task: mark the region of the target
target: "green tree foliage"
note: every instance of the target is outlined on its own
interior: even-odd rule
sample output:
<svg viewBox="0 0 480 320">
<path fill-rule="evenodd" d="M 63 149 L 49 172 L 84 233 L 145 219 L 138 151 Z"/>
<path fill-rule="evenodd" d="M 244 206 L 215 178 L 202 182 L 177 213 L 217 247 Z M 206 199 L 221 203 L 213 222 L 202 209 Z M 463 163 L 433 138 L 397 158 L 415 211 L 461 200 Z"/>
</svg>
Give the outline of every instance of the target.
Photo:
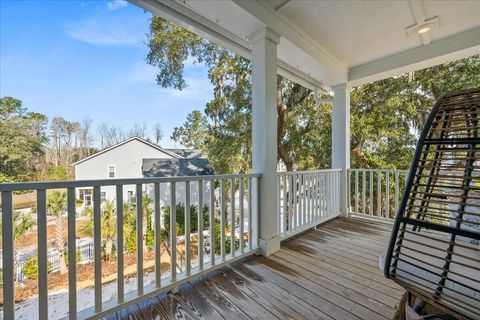
<svg viewBox="0 0 480 320">
<path fill-rule="evenodd" d="M 172 138 L 186 146 L 200 149 L 208 158 L 217 173 L 245 172 L 249 170 L 251 159 L 251 65 L 249 61 L 215 45 L 183 28 L 154 16 L 150 25 L 148 62 L 158 68 L 157 83 L 162 86 L 182 89 L 187 85 L 183 77 L 183 69 L 186 59 L 190 57 L 194 63 L 204 63 L 209 70 L 208 76 L 214 86 L 214 97 L 206 106 L 203 112 L 195 111 L 188 115 L 185 123 L 174 130 Z M 469 58 L 375 82 L 354 88 L 351 94 L 351 132 L 352 166 L 357 167 L 390 168 L 405 168 L 409 166 L 418 135 L 434 102 L 434 93 L 480 86 L 480 55 Z M 279 76 L 277 81 L 278 91 L 278 126 L 277 145 L 279 159 L 285 163 L 288 170 L 324 168 L 330 166 L 331 138 L 331 104 L 316 104 L 310 91 Z"/>
<path fill-rule="evenodd" d="M 182 202 L 176 205 L 176 236 L 180 236 L 185 234 L 185 206 Z M 197 232 L 198 226 L 198 207 L 195 205 L 190 205 L 190 232 Z M 165 231 L 169 236 L 170 230 L 170 206 L 163 207 L 165 223 Z M 203 226 L 208 226 L 209 220 L 208 210 L 208 206 L 203 206 Z"/>
<path fill-rule="evenodd" d="M 46 180 L 57 181 L 68 180 L 69 178 L 67 169 L 63 166 L 52 166 L 47 169 L 47 175 Z"/>
<path fill-rule="evenodd" d="M 217 219 L 214 226 L 214 238 L 215 254 L 219 255 L 220 253 L 221 255 L 221 224 Z M 231 250 L 231 242 L 232 240 L 230 235 L 231 227 L 226 225 L 225 230 L 225 254 L 230 254 Z M 240 246 L 239 240 L 237 238 L 235 241 L 235 250 L 237 250 Z"/>
<path fill-rule="evenodd" d="M 418 136 L 428 116 L 435 101 L 440 93 L 448 91 L 480 87 L 480 55 L 472 57 L 371 83 L 363 85 L 353 89 L 351 95 L 351 135 L 352 167 L 404 169 L 408 168 L 412 159 Z"/>
<path fill-rule="evenodd" d="M 157 17 L 152 18 L 148 44 L 150 50 L 146 61 L 158 68 L 157 83 L 164 87 L 171 87 L 181 90 L 187 85 L 183 77 L 184 62 L 190 57 L 194 63 L 204 63 L 209 69 L 208 76 L 214 87 L 214 98 L 206 106 L 203 112 L 195 111 L 188 115 L 185 123 L 174 131 L 172 138 L 186 146 L 200 149 L 209 159 L 212 166 L 217 173 L 248 172 L 251 167 L 251 65 L 250 61 L 217 46 L 183 28 Z M 310 91 L 279 76 L 278 77 L 278 101 L 277 108 L 279 116 L 278 123 L 278 156 L 290 170 L 295 166 L 301 169 L 308 166 L 319 167 L 329 166 L 321 155 L 329 155 L 330 139 L 324 140 L 319 139 L 330 127 L 330 113 L 328 104 L 316 104 Z"/>
<path fill-rule="evenodd" d="M 10 97 L 2 97 L 0 103 L 0 182 L 28 180 L 34 179 L 37 171 L 42 160 L 43 152 L 42 145 L 47 142 L 46 127 L 47 119 L 45 115 L 38 113 L 28 111 L 23 106 L 20 100 Z"/>
<path fill-rule="evenodd" d="M 125 250 L 129 252 L 136 252 L 136 209 L 135 205 L 125 203 L 123 208 L 124 216 L 124 228 L 125 246 Z"/>
</svg>

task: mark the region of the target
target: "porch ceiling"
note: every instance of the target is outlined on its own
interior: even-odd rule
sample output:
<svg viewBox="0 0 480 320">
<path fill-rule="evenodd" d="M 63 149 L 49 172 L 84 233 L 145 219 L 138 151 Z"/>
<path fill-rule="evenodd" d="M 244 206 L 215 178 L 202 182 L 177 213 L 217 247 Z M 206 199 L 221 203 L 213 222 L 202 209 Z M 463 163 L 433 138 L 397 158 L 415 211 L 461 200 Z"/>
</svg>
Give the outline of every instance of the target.
<svg viewBox="0 0 480 320">
<path fill-rule="evenodd" d="M 201 1 L 189 0 L 180 1 L 164 0 L 130 0 L 149 10 L 158 9 L 156 13 L 188 26 L 202 35 L 226 45 L 244 56 L 248 56 L 250 48 L 249 37 L 258 29 L 266 25 L 281 36 L 278 52 L 281 69 L 286 74 L 305 79 L 313 86 L 322 83 L 327 87 L 350 81 L 353 85 L 379 79 L 480 53 L 480 1 L 473 0 L 447 1 L 418 0 L 384 1 L 370 0 L 318 1 L 296 0 L 226 0 L 222 1 L 210 0 Z M 420 24 L 438 15 L 438 25 L 422 36 L 414 32 L 409 36 L 405 30 L 409 25 Z"/>
</svg>

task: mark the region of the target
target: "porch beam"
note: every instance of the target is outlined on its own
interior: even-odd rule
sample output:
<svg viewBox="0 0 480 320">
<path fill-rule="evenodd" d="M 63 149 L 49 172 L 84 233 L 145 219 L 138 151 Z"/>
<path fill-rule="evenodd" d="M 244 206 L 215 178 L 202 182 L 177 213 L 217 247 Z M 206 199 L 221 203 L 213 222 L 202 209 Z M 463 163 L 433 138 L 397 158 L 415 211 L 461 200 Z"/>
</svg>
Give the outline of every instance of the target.
<svg viewBox="0 0 480 320">
<path fill-rule="evenodd" d="M 430 44 L 417 47 L 373 61 L 350 68 L 348 74 L 348 81 L 354 86 L 387 78 L 404 73 L 426 68 L 448 62 L 468 57 L 476 54 L 480 54 L 480 27 L 475 28 L 439 40 L 433 41 Z"/>
<path fill-rule="evenodd" d="M 348 198 L 347 193 L 348 189 L 347 182 L 347 171 L 350 167 L 350 91 L 348 83 L 345 83 L 332 87 L 334 94 L 332 116 L 332 169 L 342 169 L 342 172 L 340 186 L 340 208 L 341 214 L 345 216 L 348 215 Z"/>
<path fill-rule="evenodd" d="M 277 107 L 277 45 L 279 41 L 279 36 L 268 28 L 261 28 L 251 36 L 252 42 L 252 166 L 253 172 L 262 174 L 258 192 L 253 192 L 259 195 L 259 243 L 261 255 L 269 256 L 280 249 L 280 238 L 278 233 L 277 190 Z"/>
</svg>

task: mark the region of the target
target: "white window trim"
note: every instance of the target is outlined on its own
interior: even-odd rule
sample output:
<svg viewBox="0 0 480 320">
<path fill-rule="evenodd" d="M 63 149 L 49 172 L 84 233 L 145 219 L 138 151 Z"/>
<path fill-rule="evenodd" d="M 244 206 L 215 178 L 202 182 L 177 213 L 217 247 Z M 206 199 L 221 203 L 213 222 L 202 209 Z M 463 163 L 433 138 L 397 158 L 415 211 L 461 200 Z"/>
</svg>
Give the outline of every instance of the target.
<svg viewBox="0 0 480 320">
<path fill-rule="evenodd" d="M 108 165 L 107 168 L 107 176 L 109 179 L 113 179 L 116 178 L 117 174 L 116 176 L 116 165 Z M 110 177 L 110 168 L 113 167 L 113 169 L 114 177 Z"/>
</svg>

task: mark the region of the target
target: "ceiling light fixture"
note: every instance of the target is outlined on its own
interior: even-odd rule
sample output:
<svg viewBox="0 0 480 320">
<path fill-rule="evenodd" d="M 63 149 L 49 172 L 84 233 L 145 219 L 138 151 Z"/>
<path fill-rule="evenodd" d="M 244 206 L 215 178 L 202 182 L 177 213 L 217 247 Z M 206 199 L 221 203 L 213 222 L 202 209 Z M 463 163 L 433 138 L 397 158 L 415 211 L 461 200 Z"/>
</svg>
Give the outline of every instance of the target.
<svg viewBox="0 0 480 320">
<path fill-rule="evenodd" d="M 417 33 L 420 34 L 426 33 L 427 32 L 431 30 L 431 26 L 429 25 L 422 25 L 418 30 L 417 28 Z"/>
<path fill-rule="evenodd" d="M 438 27 L 439 23 L 438 16 L 433 17 L 425 20 L 423 23 L 419 24 L 417 23 L 410 26 L 406 28 L 407 35 L 410 36 L 426 34 L 426 33 L 431 31 L 433 28 Z"/>
</svg>

